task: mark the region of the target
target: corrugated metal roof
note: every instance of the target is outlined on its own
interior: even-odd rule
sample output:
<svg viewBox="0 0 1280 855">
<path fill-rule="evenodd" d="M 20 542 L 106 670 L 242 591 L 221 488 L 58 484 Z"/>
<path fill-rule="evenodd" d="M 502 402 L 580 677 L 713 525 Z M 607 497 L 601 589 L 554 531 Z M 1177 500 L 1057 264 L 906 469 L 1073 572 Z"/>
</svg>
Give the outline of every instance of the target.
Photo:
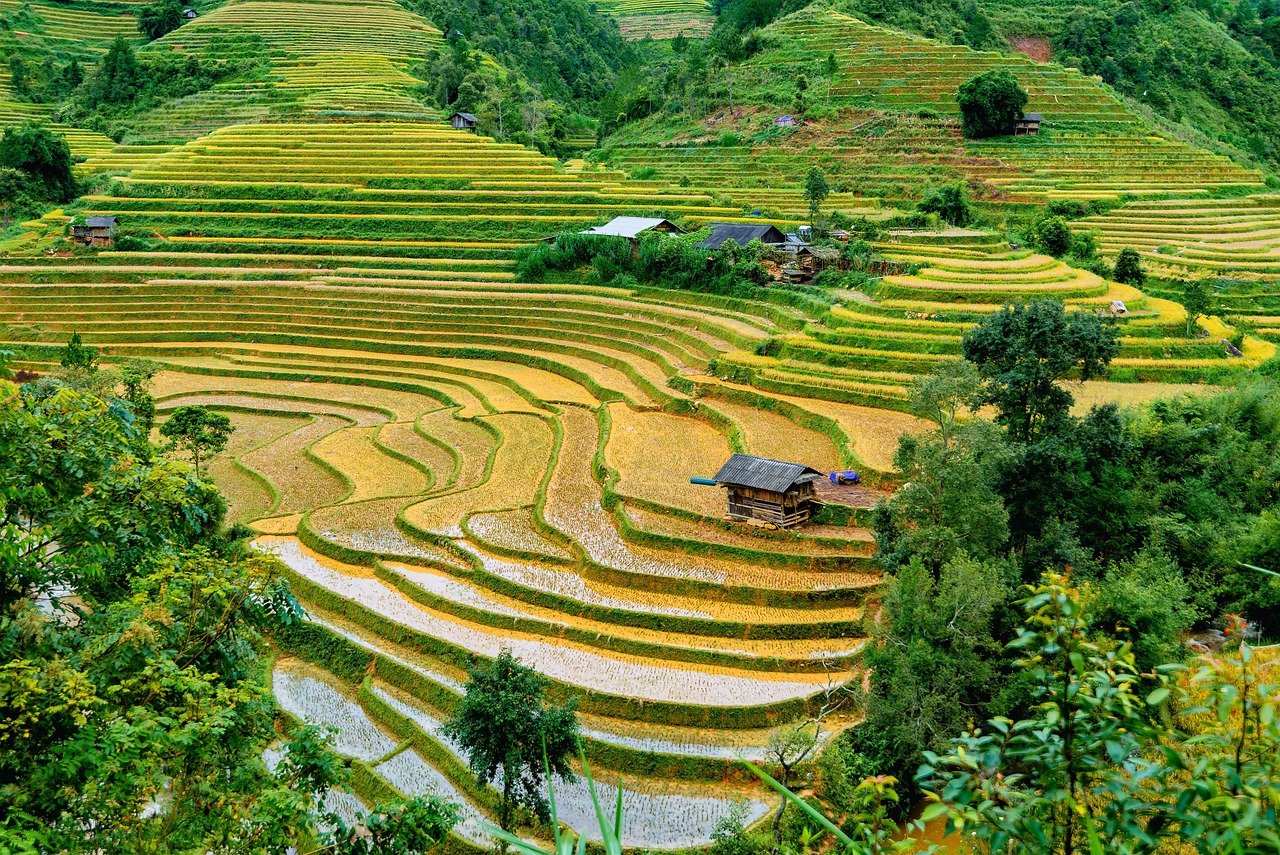
<svg viewBox="0 0 1280 855">
<path fill-rule="evenodd" d="M 822 474 L 813 468 L 799 464 L 735 453 L 721 468 L 714 479 L 720 485 L 729 484 L 782 493 L 796 484 L 809 482 L 821 478 Z"/>
<path fill-rule="evenodd" d="M 698 245 L 700 248 L 719 249 L 727 240 L 732 239 L 742 246 L 757 238 L 766 244 L 784 244 L 787 236 L 773 225 L 763 224 L 712 223 L 713 230 L 709 237 Z"/>
<path fill-rule="evenodd" d="M 648 218 L 625 216 L 618 216 L 607 224 L 593 227 L 582 232 L 584 234 L 591 234 L 615 236 L 634 238 L 643 232 L 657 227 L 666 224 L 676 231 L 681 231 L 667 220 L 660 218 Z"/>
<path fill-rule="evenodd" d="M 1043 115 L 1036 113 L 1025 113 L 1022 118 L 1023 121 L 1028 121 L 1043 122 Z"/>
<path fill-rule="evenodd" d="M 92 216 L 85 219 L 86 226 L 96 228 L 108 228 L 114 225 L 117 221 L 117 217 L 113 216 Z"/>
<path fill-rule="evenodd" d="M 467 121 L 472 122 L 478 122 L 477 118 L 472 114 L 465 112 L 456 112 L 449 118 L 451 119 L 455 116 L 459 117 Z"/>
</svg>

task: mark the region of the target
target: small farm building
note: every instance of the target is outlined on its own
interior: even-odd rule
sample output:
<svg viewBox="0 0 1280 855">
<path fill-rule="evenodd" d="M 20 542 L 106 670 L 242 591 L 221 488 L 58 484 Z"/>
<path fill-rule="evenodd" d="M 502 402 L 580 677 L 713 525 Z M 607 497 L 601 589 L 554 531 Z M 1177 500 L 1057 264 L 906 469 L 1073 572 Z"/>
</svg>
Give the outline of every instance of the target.
<svg viewBox="0 0 1280 855">
<path fill-rule="evenodd" d="M 190 8 L 185 8 L 182 12 L 183 17 L 188 20 L 194 19 L 199 15 L 194 9 Z"/>
<path fill-rule="evenodd" d="M 711 223 L 712 231 L 709 237 L 698 245 L 700 248 L 719 249 L 727 240 L 731 239 L 743 247 L 752 240 L 758 239 L 767 246 L 780 247 L 786 244 L 787 236 L 773 225 L 761 224 Z"/>
<path fill-rule="evenodd" d="M 459 130 L 475 130 L 477 126 L 477 118 L 472 114 L 465 112 L 456 112 L 450 116 L 450 122 L 453 128 Z"/>
<path fill-rule="evenodd" d="M 77 241 L 83 241 L 85 245 L 98 246 L 107 246 L 112 244 L 117 221 L 116 216 L 93 216 L 86 218 L 84 224 L 72 225 L 72 238 Z"/>
<path fill-rule="evenodd" d="M 794 115 L 784 115 L 775 119 L 775 125 L 782 127 L 791 127 L 796 126 L 800 123 Z"/>
<path fill-rule="evenodd" d="M 717 485 L 727 488 L 728 516 L 737 520 L 757 520 L 784 527 L 801 525 L 809 520 L 814 504 L 813 482 L 824 477 L 816 470 L 805 465 L 735 453 L 721 468 L 714 479 Z"/>
<path fill-rule="evenodd" d="M 666 219 L 620 216 L 603 225 L 597 226 L 582 231 L 581 234 L 589 234 L 624 237 L 633 241 L 637 240 L 643 234 L 651 231 L 672 234 L 683 234 L 685 231 Z"/>
<path fill-rule="evenodd" d="M 1043 120 L 1043 115 L 1036 113 L 1028 113 L 1023 115 L 1021 119 L 1015 120 L 1014 125 L 1014 135 L 1037 135 L 1041 124 Z"/>
</svg>

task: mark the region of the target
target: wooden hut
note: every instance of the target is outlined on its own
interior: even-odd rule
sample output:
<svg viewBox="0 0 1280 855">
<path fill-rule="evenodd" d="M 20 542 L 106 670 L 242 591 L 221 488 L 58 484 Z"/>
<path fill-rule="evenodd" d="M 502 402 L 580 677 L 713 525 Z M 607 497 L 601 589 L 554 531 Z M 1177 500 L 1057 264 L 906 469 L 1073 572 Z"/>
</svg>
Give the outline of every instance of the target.
<svg viewBox="0 0 1280 855">
<path fill-rule="evenodd" d="M 88 246 L 108 246 L 112 244 L 117 221 L 116 216 L 93 216 L 86 218 L 85 223 L 72 226 L 72 239 L 81 242 Z"/>
<path fill-rule="evenodd" d="M 453 128 L 459 130 L 468 130 L 473 131 L 476 129 L 478 120 L 474 115 L 466 112 L 456 112 L 451 115 L 449 120 Z"/>
<path fill-rule="evenodd" d="M 1037 113 L 1028 113 L 1023 115 L 1021 119 L 1015 120 L 1013 132 L 1015 136 L 1030 135 L 1038 135 L 1039 129 L 1044 117 Z"/>
<path fill-rule="evenodd" d="M 759 239 L 765 246 L 780 247 L 786 245 L 787 237 L 776 226 L 765 224 L 711 223 L 712 232 L 707 239 L 698 244 L 699 248 L 718 249 L 728 240 L 732 239 L 740 246 L 744 246 L 752 240 Z"/>
<path fill-rule="evenodd" d="M 731 519 L 743 521 L 755 520 L 783 527 L 791 527 L 803 524 L 809 520 L 814 504 L 813 482 L 823 477 L 816 469 L 799 464 L 735 453 L 721 468 L 714 478 L 715 483 L 727 489 L 728 515 Z"/>
<path fill-rule="evenodd" d="M 190 8 L 185 8 L 182 12 L 183 18 L 187 20 L 192 20 L 198 17 L 198 13 L 194 9 Z"/>
</svg>

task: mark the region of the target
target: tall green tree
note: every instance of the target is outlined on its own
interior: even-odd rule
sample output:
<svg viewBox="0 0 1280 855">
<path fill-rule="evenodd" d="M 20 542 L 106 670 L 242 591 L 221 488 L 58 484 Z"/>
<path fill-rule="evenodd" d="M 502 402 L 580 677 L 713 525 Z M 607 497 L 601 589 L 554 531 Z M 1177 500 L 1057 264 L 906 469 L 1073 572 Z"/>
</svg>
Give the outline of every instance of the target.
<svg viewBox="0 0 1280 855">
<path fill-rule="evenodd" d="M 0 141 L 0 166 L 18 170 L 28 176 L 29 182 L 24 189 L 42 201 L 69 202 L 76 196 L 76 184 L 72 171 L 72 160 L 69 146 L 65 138 L 42 127 L 32 126 L 6 129 Z"/>
<path fill-rule="evenodd" d="M 122 35 L 117 37 L 104 55 L 91 81 L 92 99 L 95 104 L 121 105 L 131 103 L 146 84 L 145 70 L 137 59 L 132 47 Z"/>
<path fill-rule="evenodd" d="M 1118 283 L 1141 286 L 1145 279 L 1145 274 L 1142 268 L 1140 256 L 1132 247 L 1125 247 L 1120 250 L 1115 263 L 1113 277 Z"/>
<path fill-rule="evenodd" d="M 830 193 L 830 186 L 822 169 L 816 166 L 811 166 L 807 174 L 803 193 L 803 197 L 809 206 L 809 216 L 811 225 L 816 223 L 822 204 Z"/>
<path fill-rule="evenodd" d="M 971 138 L 980 138 L 1007 135 L 1013 132 L 1014 122 L 1022 117 L 1024 109 L 1029 99 L 1026 91 L 1021 88 L 1012 72 L 1005 68 L 997 68 L 971 78 L 960 86 L 957 93 L 957 100 L 962 118 L 962 129 L 965 136 Z"/>
<path fill-rule="evenodd" d="M 221 452 L 225 447 L 234 428 L 229 417 L 203 406 L 194 405 L 176 408 L 159 430 L 160 434 L 169 440 L 172 448 L 185 451 L 191 455 L 194 468 L 199 472 L 201 457 L 207 458 Z"/>
<path fill-rule="evenodd" d="M 1206 281 L 1197 279 L 1187 282 L 1182 291 L 1179 301 L 1186 313 L 1186 334 L 1188 338 L 1194 337 L 1196 331 L 1199 327 L 1199 319 L 1208 315 L 1212 308 L 1214 300 L 1213 294 Z"/>
<path fill-rule="evenodd" d="M 1005 426 L 1013 440 L 1030 443 L 1065 423 L 1075 398 L 1058 384 L 1069 375 L 1088 380 L 1102 375 L 1119 349 L 1114 323 L 1089 312 L 1067 312 L 1061 302 L 1042 298 L 1029 304 L 1008 305 L 965 334 L 962 344 L 963 358 L 975 364 L 985 384 L 983 400 L 997 408 L 997 422 Z"/>
<path fill-rule="evenodd" d="M 542 789 L 544 768 L 566 781 L 573 776 L 568 761 L 579 744 L 575 699 L 560 705 L 548 705 L 544 697 L 549 681 L 517 659 L 505 648 L 494 661 L 470 668 L 464 697 L 456 715 L 444 724 L 444 733 L 457 740 L 467 753 L 471 769 L 482 783 L 501 782 L 500 826 L 510 831 L 513 810 L 523 805 L 542 819 L 549 815 Z"/>
<path fill-rule="evenodd" d="M 138 13 L 138 26 L 151 41 L 158 39 L 181 26 L 184 20 L 182 14 L 182 7 L 178 0 L 160 0 L 143 7 Z"/>
</svg>

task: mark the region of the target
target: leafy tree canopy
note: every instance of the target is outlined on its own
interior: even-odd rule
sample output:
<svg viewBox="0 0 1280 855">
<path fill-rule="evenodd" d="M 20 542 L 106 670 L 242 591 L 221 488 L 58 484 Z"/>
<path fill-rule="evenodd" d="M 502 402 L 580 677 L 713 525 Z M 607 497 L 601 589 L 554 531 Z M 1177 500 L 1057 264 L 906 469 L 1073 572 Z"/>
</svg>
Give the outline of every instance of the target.
<svg viewBox="0 0 1280 855">
<path fill-rule="evenodd" d="M 63 137 L 37 125 L 6 129 L 0 141 L 0 166 L 17 170 L 27 177 L 30 192 L 42 200 L 54 202 L 68 202 L 76 196 L 76 184 L 72 171 L 72 160 L 69 146 Z"/>
<path fill-rule="evenodd" d="M 960 86 L 956 96 L 962 116 L 962 129 L 965 136 L 971 138 L 993 137 L 1012 133 L 1014 122 L 1022 117 L 1024 109 L 1028 101 L 1028 95 L 1019 85 L 1012 72 L 1004 68 L 997 68 L 974 77 Z"/>
<path fill-rule="evenodd" d="M 194 405 L 176 408 L 159 430 L 160 434 L 170 441 L 172 447 L 186 451 L 192 455 L 193 465 L 199 473 L 201 456 L 207 458 L 220 452 L 225 448 L 229 437 L 234 429 L 228 417 L 203 406 Z"/>
<path fill-rule="evenodd" d="M 567 781 L 572 775 L 568 760 L 577 748 L 578 730 L 575 699 L 557 707 L 545 704 L 546 678 L 525 666 L 505 648 L 494 661 L 470 668 L 464 698 L 455 717 L 445 723 L 444 732 L 457 740 L 468 754 L 470 766 L 482 783 L 500 781 L 501 791 L 500 827 L 510 830 L 513 809 L 522 805 L 543 819 L 549 815 L 542 788 L 544 768 Z"/>
<path fill-rule="evenodd" d="M 1061 302 L 1046 299 L 1004 307 L 965 335 L 961 346 L 965 359 L 975 364 L 985 384 L 984 400 L 998 408 L 997 422 L 1007 427 L 1012 438 L 1029 443 L 1066 418 L 1075 399 L 1056 382 L 1073 373 L 1084 381 L 1102 375 L 1119 349 L 1114 323 L 1087 312 L 1067 312 Z"/>
</svg>

